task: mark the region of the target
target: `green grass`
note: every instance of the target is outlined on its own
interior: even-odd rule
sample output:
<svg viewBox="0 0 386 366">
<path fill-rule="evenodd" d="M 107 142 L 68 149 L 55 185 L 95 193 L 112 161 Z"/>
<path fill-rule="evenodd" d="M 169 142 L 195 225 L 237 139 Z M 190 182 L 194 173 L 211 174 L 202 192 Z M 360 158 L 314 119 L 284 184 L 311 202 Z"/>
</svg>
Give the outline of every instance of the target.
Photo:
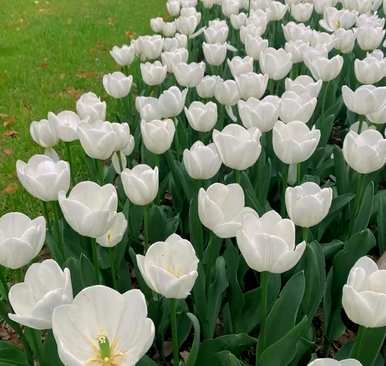
<svg viewBox="0 0 386 366">
<path fill-rule="evenodd" d="M 31 121 L 46 118 L 48 111 L 58 112 L 65 109 L 74 109 L 76 99 L 79 94 L 92 90 L 110 103 L 110 108 L 115 106 L 104 92 L 101 81 L 103 74 L 118 69 L 108 52 L 113 45 L 127 43 L 131 32 L 138 34 L 149 33 L 149 18 L 165 14 L 165 0 L 53 0 L 49 1 L 17 0 L 3 0 L 0 9 L 0 202 L 0 216 L 6 212 L 21 211 L 33 216 L 42 212 L 39 201 L 29 196 L 18 183 L 15 172 L 15 164 L 17 159 L 27 160 L 33 154 L 43 150 L 34 144 L 29 134 L 29 125 Z"/>
</svg>

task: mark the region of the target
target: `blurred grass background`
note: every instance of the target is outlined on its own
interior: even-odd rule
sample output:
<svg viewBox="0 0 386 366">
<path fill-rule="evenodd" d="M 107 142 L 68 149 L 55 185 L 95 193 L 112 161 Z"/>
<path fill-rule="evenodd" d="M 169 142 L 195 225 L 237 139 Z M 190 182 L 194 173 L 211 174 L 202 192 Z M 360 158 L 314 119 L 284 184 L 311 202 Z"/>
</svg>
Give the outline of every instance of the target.
<svg viewBox="0 0 386 366">
<path fill-rule="evenodd" d="M 19 185 L 15 171 L 16 159 L 27 161 L 33 154 L 43 151 L 32 140 L 29 134 L 30 121 L 46 118 L 48 111 L 59 112 L 66 109 L 74 110 L 76 100 L 81 93 L 93 91 L 107 101 L 109 106 L 114 108 L 114 102 L 105 94 L 101 81 L 103 74 L 117 70 L 118 67 L 109 55 L 109 50 L 115 45 L 126 43 L 135 35 L 149 33 L 149 18 L 165 15 L 165 0 L 19 0 L 2 0 L 0 10 L 0 196 L 0 216 L 7 212 L 20 211 L 34 217 L 41 213 L 42 207 L 39 201 L 33 198 Z M 75 170 L 82 169 L 81 165 L 76 165 Z M 60 156 L 63 151 L 59 148 Z"/>
</svg>

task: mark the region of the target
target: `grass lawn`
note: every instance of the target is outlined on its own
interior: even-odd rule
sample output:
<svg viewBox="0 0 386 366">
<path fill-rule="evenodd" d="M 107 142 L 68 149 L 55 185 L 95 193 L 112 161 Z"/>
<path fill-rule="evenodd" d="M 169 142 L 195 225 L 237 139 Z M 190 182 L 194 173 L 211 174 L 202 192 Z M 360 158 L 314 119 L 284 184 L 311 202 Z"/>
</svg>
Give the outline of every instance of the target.
<svg viewBox="0 0 386 366">
<path fill-rule="evenodd" d="M 128 0 L 3 0 L 0 9 L 0 205 L 0 216 L 9 211 L 21 211 L 34 217 L 41 212 L 41 205 L 39 201 L 32 198 L 18 183 L 15 172 L 15 164 L 17 159 L 27 160 L 33 154 L 42 151 L 31 139 L 29 133 L 29 125 L 31 121 L 46 118 L 48 111 L 58 112 L 65 109 L 74 109 L 76 99 L 80 94 L 92 90 L 112 104 L 103 89 L 101 81 L 103 74 L 118 69 L 108 52 L 113 45 L 127 43 L 130 35 L 149 33 L 149 18 L 165 14 L 165 0 L 146 0 L 142 1 Z"/>
</svg>

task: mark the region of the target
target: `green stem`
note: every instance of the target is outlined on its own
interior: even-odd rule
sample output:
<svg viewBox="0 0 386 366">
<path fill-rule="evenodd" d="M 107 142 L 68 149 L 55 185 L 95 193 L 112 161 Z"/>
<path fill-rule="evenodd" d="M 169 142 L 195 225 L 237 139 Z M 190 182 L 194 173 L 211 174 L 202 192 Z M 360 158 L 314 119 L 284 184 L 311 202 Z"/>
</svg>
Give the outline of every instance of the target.
<svg viewBox="0 0 386 366">
<path fill-rule="evenodd" d="M 69 142 L 67 142 L 65 143 L 67 154 L 67 158 L 70 165 L 70 174 L 71 186 L 74 186 L 74 181 L 73 177 L 74 167 L 72 159 L 71 147 Z"/>
<path fill-rule="evenodd" d="M 171 299 L 170 307 L 171 319 L 172 340 L 173 356 L 174 366 L 178 366 L 179 364 L 179 347 L 178 343 L 177 324 L 177 300 L 175 299 Z"/>
<path fill-rule="evenodd" d="M 144 206 L 144 218 L 143 216 L 144 224 L 144 252 L 146 253 L 147 249 L 148 251 L 149 243 L 149 205 L 145 205 L 147 206 Z"/>
<path fill-rule="evenodd" d="M 92 238 L 90 238 L 90 241 L 92 253 L 92 258 L 95 270 L 97 277 L 97 281 L 99 285 L 101 282 L 100 272 L 98 259 L 97 246 L 96 240 Z"/>
<path fill-rule="evenodd" d="M 239 170 L 234 170 L 235 178 L 235 182 L 239 184 L 240 186 L 241 184 L 241 171 Z"/>
<path fill-rule="evenodd" d="M 260 365 L 259 364 L 258 360 L 264 349 L 265 341 L 265 324 L 266 318 L 268 311 L 268 290 L 269 272 L 260 272 L 260 296 L 261 300 L 260 309 L 260 323 L 259 340 L 257 344 L 256 355 L 256 366 Z"/>
<path fill-rule="evenodd" d="M 64 242 L 60 227 L 60 220 L 61 212 L 60 214 L 59 204 L 56 202 L 54 202 L 54 212 L 55 218 L 54 222 L 57 238 L 58 243 L 59 247 L 59 252 L 61 253 L 63 260 L 65 259 Z"/>
<path fill-rule="evenodd" d="M 288 183 L 288 179 L 289 165 L 285 165 L 283 174 L 282 175 L 282 183 L 281 202 L 281 216 L 284 217 L 286 212 L 285 199 L 285 194 L 287 187 Z"/>
<path fill-rule="evenodd" d="M 297 184 L 300 185 L 301 183 L 301 163 L 297 163 L 296 167 L 297 171 L 297 178 L 296 176 Z"/>
<path fill-rule="evenodd" d="M 0 268 L 0 282 L 3 289 L 2 293 L 1 293 L 5 300 L 8 301 L 8 293 L 9 291 L 8 284 L 4 276 L 3 272 L 3 268 Z"/>
<path fill-rule="evenodd" d="M 302 229 L 302 233 L 303 241 L 305 241 L 307 243 L 309 240 L 309 236 L 310 232 L 309 228 L 307 228 L 303 227 Z"/>
<path fill-rule="evenodd" d="M 330 82 L 326 82 L 325 87 L 322 103 L 322 115 L 324 115 L 326 107 L 327 96 L 328 94 L 328 90 Z"/>
<path fill-rule="evenodd" d="M 109 249 L 110 262 L 111 268 L 111 273 L 113 285 L 114 289 L 118 290 L 118 285 L 116 271 L 115 263 L 116 253 L 116 248 L 115 246 Z"/>
<path fill-rule="evenodd" d="M 46 219 L 47 223 L 47 226 L 48 230 L 51 230 L 50 224 L 51 226 L 50 220 L 48 207 L 46 202 L 42 201 L 43 203 L 44 215 Z"/>
</svg>

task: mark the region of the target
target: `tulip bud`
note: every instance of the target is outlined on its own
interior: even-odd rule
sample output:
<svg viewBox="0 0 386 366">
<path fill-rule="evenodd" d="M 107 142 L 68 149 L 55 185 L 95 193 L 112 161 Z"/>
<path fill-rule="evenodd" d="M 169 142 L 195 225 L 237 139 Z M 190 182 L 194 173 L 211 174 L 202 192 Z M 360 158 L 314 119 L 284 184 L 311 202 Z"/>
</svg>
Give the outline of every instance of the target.
<svg viewBox="0 0 386 366">
<path fill-rule="evenodd" d="M 204 34 L 205 40 L 208 43 L 217 43 L 221 44 L 226 43 L 228 36 L 229 29 L 227 23 L 224 21 L 215 20 L 217 21 L 212 21 L 210 22 L 208 27 L 204 30 Z"/>
<path fill-rule="evenodd" d="M 150 19 L 150 26 L 151 28 L 154 33 L 161 33 L 164 23 L 165 23 L 162 17 L 158 17 Z"/>
<path fill-rule="evenodd" d="M 115 134 L 115 144 L 114 151 L 122 151 L 128 149 L 128 146 L 130 146 L 134 144 L 134 137 L 131 135 L 130 130 L 128 123 L 120 122 L 122 123 L 111 123 L 111 125 L 112 129 Z M 128 155 L 130 154 L 125 154 Z"/>
<path fill-rule="evenodd" d="M 8 314 L 10 319 L 22 325 L 38 330 L 51 329 L 52 325 L 51 321 L 53 310 L 59 306 L 72 303 L 73 299 L 73 295 L 70 272 L 67 267 L 63 271 L 57 263 L 51 259 L 47 259 L 40 263 L 34 263 L 27 269 L 24 282 L 18 283 L 12 286 L 9 292 L 9 300 L 12 307 L 15 312 L 14 314 Z"/>
<path fill-rule="evenodd" d="M 179 63 L 181 62 L 185 62 L 185 64 L 188 60 L 188 51 L 184 48 L 178 48 L 174 50 L 167 52 L 163 52 L 161 55 L 162 62 L 166 67 L 167 65 L 167 71 L 172 74 L 174 65 Z"/>
<path fill-rule="evenodd" d="M 270 95 L 261 100 L 254 98 L 250 98 L 246 101 L 239 100 L 238 107 L 240 118 L 244 127 L 248 129 L 252 127 L 256 127 L 262 132 L 266 132 L 270 131 L 278 120 L 279 113 L 280 97 Z"/>
<path fill-rule="evenodd" d="M 235 237 L 237 232 L 241 227 L 242 216 L 252 209 L 245 207 L 244 193 L 242 187 L 237 183 L 226 185 L 219 183 L 214 183 L 206 190 L 201 188 L 198 195 L 198 212 L 201 223 L 210 230 L 214 232 L 219 238 L 228 238 Z"/>
<path fill-rule="evenodd" d="M 311 97 L 305 94 L 299 95 L 292 91 L 287 91 L 282 94 L 279 110 L 279 116 L 282 121 L 286 123 L 293 121 L 300 121 L 306 123 L 310 120 L 316 108 L 317 100 L 315 97 Z"/>
<path fill-rule="evenodd" d="M 158 99 L 153 97 L 137 96 L 135 101 L 136 109 L 140 115 L 141 119 L 147 121 L 149 121 L 162 118 L 162 115 L 159 101 Z"/>
<path fill-rule="evenodd" d="M 220 168 L 222 163 L 216 147 L 214 143 L 212 143 L 206 146 L 200 141 L 196 141 L 189 150 L 185 148 L 183 155 L 183 162 L 186 170 L 189 175 L 192 179 L 203 180 L 209 179 L 215 176 L 218 172 Z"/>
<path fill-rule="evenodd" d="M 195 15 L 191 15 L 189 16 L 180 16 L 180 17 L 176 19 L 176 24 L 178 32 L 179 32 L 187 36 L 190 36 L 195 32 L 199 22 L 196 16 Z"/>
<path fill-rule="evenodd" d="M 273 129 L 273 148 L 275 153 L 280 160 L 286 164 L 295 164 L 303 162 L 309 159 L 314 152 L 320 140 L 320 130 L 313 128 L 311 131 L 305 123 L 298 121 L 293 121 L 286 124 L 278 120 Z"/>
<path fill-rule="evenodd" d="M 230 17 L 230 21 L 233 28 L 233 29 L 238 30 L 239 30 L 241 26 L 245 25 L 247 20 L 247 14 L 242 12 L 238 14 L 231 14 Z"/>
<path fill-rule="evenodd" d="M 116 150 L 117 142 L 117 136 L 110 122 L 96 121 L 91 123 L 84 122 L 80 123 L 78 130 L 79 138 L 82 147 L 88 156 L 94 159 L 105 160 L 111 157 L 112 153 Z"/>
<path fill-rule="evenodd" d="M 56 133 L 59 139 L 63 141 L 68 142 L 74 141 L 78 139 L 77 129 L 80 122 L 79 116 L 75 113 L 71 111 L 62 111 L 56 115 L 50 111 L 48 114 L 48 119 L 53 126 L 55 126 Z"/>
<path fill-rule="evenodd" d="M 206 43 L 204 42 L 202 46 L 203 51 L 206 62 L 210 65 L 212 65 L 217 66 L 222 65 L 225 60 L 227 53 L 227 44 L 225 43 L 221 44 L 213 43 Z"/>
<path fill-rule="evenodd" d="M 221 77 L 216 75 L 212 76 L 208 75 L 204 77 L 196 87 L 196 90 L 198 94 L 201 98 L 206 98 L 206 99 L 214 97 L 215 89 L 216 85 L 219 81 L 223 81 Z"/>
<path fill-rule="evenodd" d="M 170 22 L 164 22 L 162 26 L 162 31 L 161 29 L 162 34 L 166 37 L 173 37 L 175 34 L 177 30 L 176 22 L 174 21 Z M 163 49 L 165 49 L 165 40 L 164 43 Z"/>
<path fill-rule="evenodd" d="M 111 226 L 115 217 L 118 205 L 118 199 L 116 189 L 112 184 L 108 184 L 101 186 L 94 182 L 90 181 L 84 181 L 79 183 L 72 189 L 67 198 L 64 191 L 59 192 L 58 198 L 60 207 L 67 222 L 73 229 L 81 235 L 86 237 L 97 238 L 106 233 Z"/>
<path fill-rule="evenodd" d="M 383 27 L 376 27 L 368 25 L 369 26 L 361 26 L 357 29 L 356 36 L 358 44 L 361 49 L 365 51 L 370 51 L 375 49 L 379 47 L 385 35 L 385 30 L 383 30 Z"/>
<path fill-rule="evenodd" d="M 50 119 L 48 120 L 44 119 L 39 121 L 33 121 L 30 126 L 30 133 L 32 138 L 36 143 L 45 148 L 50 148 L 57 144 L 59 140 L 58 135 L 56 129 L 56 124 L 54 120 Z"/>
<path fill-rule="evenodd" d="M 223 0 L 222 3 L 221 7 L 223 15 L 226 17 L 228 17 L 233 14 L 238 14 L 240 10 L 240 4 L 239 0 Z"/>
<path fill-rule="evenodd" d="M 152 168 L 144 164 L 140 164 L 131 169 L 125 168 L 121 174 L 121 179 L 126 195 L 131 202 L 136 205 L 141 206 L 145 206 L 149 204 L 156 198 L 158 191 L 159 182 L 158 173 L 158 167 Z"/>
<path fill-rule="evenodd" d="M 76 107 L 77 113 L 82 120 L 86 120 L 88 118 L 90 122 L 101 120 L 105 120 L 106 114 L 106 103 L 101 101 L 101 99 L 91 92 L 84 94 L 77 100 Z"/>
<path fill-rule="evenodd" d="M 132 85 L 133 79 L 132 75 L 127 76 L 120 72 L 115 72 L 111 74 L 107 74 L 103 76 L 103 85 L 107 93 L 114 98 L 118 99 L 126 97 L 129 93 Z"/>
<path fill-rule="evenodd" d="M 124 214 L 121 212 L 116 214 L 111 225 L 111 226 L 105 234 L 97 238 L 96 241 L 98 244 L 104 247 L 110 248 L 115 246 L 121 242 L 126 231 L 128 224 Z"/>
<path fill-rule="evenodd" d="M 138 266 L 143 278 L 149 287 L 157 293 L 167 298 L 174 299 L 184 299 L 188 297 L 193 287 L 198 276 L 198 259 L 191 243 L 176 234 L 172 234 L 163 242 L 157 242 L 151 245 L 144 256 L 140 255 L 136 256 Z"/>
<path fill-rule="evenodd" d="M 162 154 L 169 150 L 172 144 L 176 129 L 173 120 L 169 119 L 165 119 L 163 120 L 155 120 L 148 122 L 142 120 L 140 125 L 142 138 L 144 144 L 147 150 L 155 154 Z"/>
<path fill-rule="evenodd" d="M 307 95 L 311 98 L 313 97 L 318 98 L 322 85 L 322 80 L 315 81 L 310 77 L 306 75 L 300 75 L 294 80 L 287 78 L 285 81 L 285 91 L 292 91 L 299 95 Z"/>
<path fill-rule="evenodd" d="M 359 82 L 363 84 L 374 84 L 382 80 L 385 75 L 385 63 L 384 59 L 379 60 L 377 57 L 369 56 L 362 60 L 356 59 L 354 62 L 354 69 L 356 77 Z"/>
<path fill-rule="evenodd" d="M 261 132 L 255 127 L 247 129 L 237 124 L 229 124 L 220 132 L 216 130 L 213 131 L 213 140 L 217 148 L 222 161 L 224 165 L 232 169 L 240 170 L 244 170 L 252 166 L 256 162 L 260 155 L 261 151 L 261 147 L 260 142 Z"/>
<path fill-rule="evenodd" d="M 58 191 L 63 191 L 67 192 L 70 186 L 70 167 L 68 163 L 62 160 L 56 161 L 45 155 L 34 155 L 29 159 L 28 163 L 18 160 L 16 164 L 17 175 L 19 180 L 25 189 L 33 196 L 45 202 L 52 201 L 56 201 L 58 196 Z"/>
<path fill-rule="evenodd" d="M 349 30 L 339 29 L 334 33 L 335 39 L 335 49 L 336 49 L 345 54 L 350 53 L 352 52 L 355 45 L 356 35 L 353 30 Z"/>
<path fill-rule="evenodd" d="M 151 36 L 147 35 L 148 36 L 140 36 L 136 41 L 136 46 L 140 55 L 142 60 L 154 60 L 159 58 L 161 54 L 163 47 L 163 38 L 159 35 L 155 35 Z"/>
<path fill-rule="evenodd" d="M 291 16 L 298 22 L 306 23 L 310 18 L 311 18 L 313 10 L 313 4 L 311 3 L 299 3 L 297 4 L 293 4 L 290 9 L 291 11 Z"/>
<path fill-rule="evenodd" d="M 156 61 L 153 63 L 148 62 L 144 63 L 141 63 L 140 66 L 141 75 L 143 80 L 146 84 L 151 86 L 160 85 L 165 80 L 167 73 L 167 66 L 163 66 L 160 61 Z"/>
<path fill-rule="evenodd" d="M 123 47 L 114 46 L 110 53 L 116 63 L 121 66 L 130 66 L 134 60 L 136 55 L 135 47 L 132 45 L 128 46 L 126 45 L 121 46 Z"/>
<path fill-rule="evenodd" d="M 222 80 L 218 80 L 215 87 L 215 91 L 214 95 L 217 101 L 221 104 L 227 106 L 231 106 L 236 105 L 240 98 L 239 91 L 237 84 L 234 80 L 228 80 L 224 81 Z"/>
<path fill-rule="evenodd" d="M 349 166 L 356 171 L 362 174 L 368 174 L 376 171 L 383 167 L 386 161 L 386 140 L 378 130 L 368 129 L 363 131 L 359 134 L 352 130 L 349 131 L 345 137 L 343 144 L 343 154 L 346 161 Z"/>
<path fill-rule="evenodd" d="M 235 56 L 231 60 L 227 60 L 228 65 L 233 77 L 235 78 L 241 74 L 253 72 L 253 58 L 247 56 L 243 58 L 239 57 L 240 56 Z"/>
<path fill-rule="evenodd" d="M 364 256 L 358 260 L 350 271 L 347 281 L 343 288 L 342 305 L 349 319 L 355 323 L 368 328 L 378 328 L 386 326 L 386 293 L 385 287 L 386 277 L 386 270 L 380 270 L 375 262 L 369 257 Z"/>
<path fill-rule="evenodd" d="M 307 66 L 310 70 L 313 76 L 317 80 L 321 80 L 327 82 L 332 80 L 336 78 L 340 73 L 342 69 L 343 65 L 343 56 L 337 55 L 330 59 L 322 57 L 313 58 L 309 57 L 305 58 L 305 62 Z"/>
<path fill-rule="evenodd" d="M 283 49 L 276 49 L 269 47 L 261 52 L 259 61 L 261 69 L 263 74 L 268 74 L 269 78 L 275 80 L 280 80 L 284 78 L 288 74 L 292 67 L 291 55 Z"/>
<path fill-rule="evenodd" d="M 258 74 L 252 72 L 248 72 L 235 77 L 238 87 L 240 94 L 240 98 L 245 100 L 252 97 L 259 99 L 263 96 L 266 90 L 268 83 L 268 79 L 269 81 L 268 75 Z"/>
<path fill-rule="evenodd" d="M 205 62 L 195 63 L 184 63 L 180 62 L 180 63 L 174 65 L 173 72 L 179 85 L 186 87 L 195 87 L 199 84 L 203 77 L 205 72 Z"/>
<path fill-rule="evenodd" d="M 181 6 L 179 0 L 168 0 L 166 4 L 167 10 L 170 16 L 176 17 L 179 15 Z"/>
<path fill-rule="evenodd" d="M 38 255 L 44 244 L 46 236 L 46 223 L 45 218 L 41 216 L 32 220 L 27 216 L 21 213 L 15 212 L 4 214 L 0 219 L 0 265 L 12 269 L 18 269 L 26 265 Z"/>
<path fill-rule="evenodd" d="M 298 262 L 302 256 L 306 247 L 305 241 L 295 247 L 295 225 L 290 219 L 282 219 L 280 215 L 273 210 L 267 212 L 260 218 L 255 211 L 247 213 L 243 216 L 240 230 L 238 230 L 236 238 L 239 249 L 249 267 L 258 272 L 284 273 L 294 267 Z"/>
<path fill-rule="evenodd" d="M 342 87 L 342 95 L 344 103 L 349 110 L 353 112 L 361 115 L 365 115 L 373 113 L 380 109 L 384 102 L 386 98 L 386 87 L 376 87 L 372 85 L 363 85 L 353 91 L 346 85 Z"/>
<path fill-rule="evenodd" d="M 172 86 L 161 94 L 159 98 L 159 108 L 161 115 L 165 118 L 170 118 L 178 116 L 183 110 L 188 89 L 184 89 L 181 93 L 181 91 L 177 86 Z"/>
<path fill-rule="evenodd" d="M 259 60 L 260 55 L 262 51 L 268 48 L 268 40 L 262 38 L 249 35 L 247 35 L 245 39 L 245 51 L 247 55 L 251 57 L 255 60 Z"/>
<path fill-rule="evenodd" d="M 325 188 L 321 189 L 316 183 L 311 182 L 307 182 L 293 188 L 292 187 L 288 187 L 285 193 L 285 201 L 288 215 L 295 225 L 305 228 L 309 228 L 318 224 L 326 217 L 331 206 L 333 193 L 332 188 Z"/>
<path fill-rule="evenodd" d="M 201 132 L 208 132 L 213 129 L 217 122 L 217 104 L 211 102 L 205 103 L 194 101 L 187 109 L 185 106 L 185 114 L 189 124 L 194 130 Z"/>
</svg>

